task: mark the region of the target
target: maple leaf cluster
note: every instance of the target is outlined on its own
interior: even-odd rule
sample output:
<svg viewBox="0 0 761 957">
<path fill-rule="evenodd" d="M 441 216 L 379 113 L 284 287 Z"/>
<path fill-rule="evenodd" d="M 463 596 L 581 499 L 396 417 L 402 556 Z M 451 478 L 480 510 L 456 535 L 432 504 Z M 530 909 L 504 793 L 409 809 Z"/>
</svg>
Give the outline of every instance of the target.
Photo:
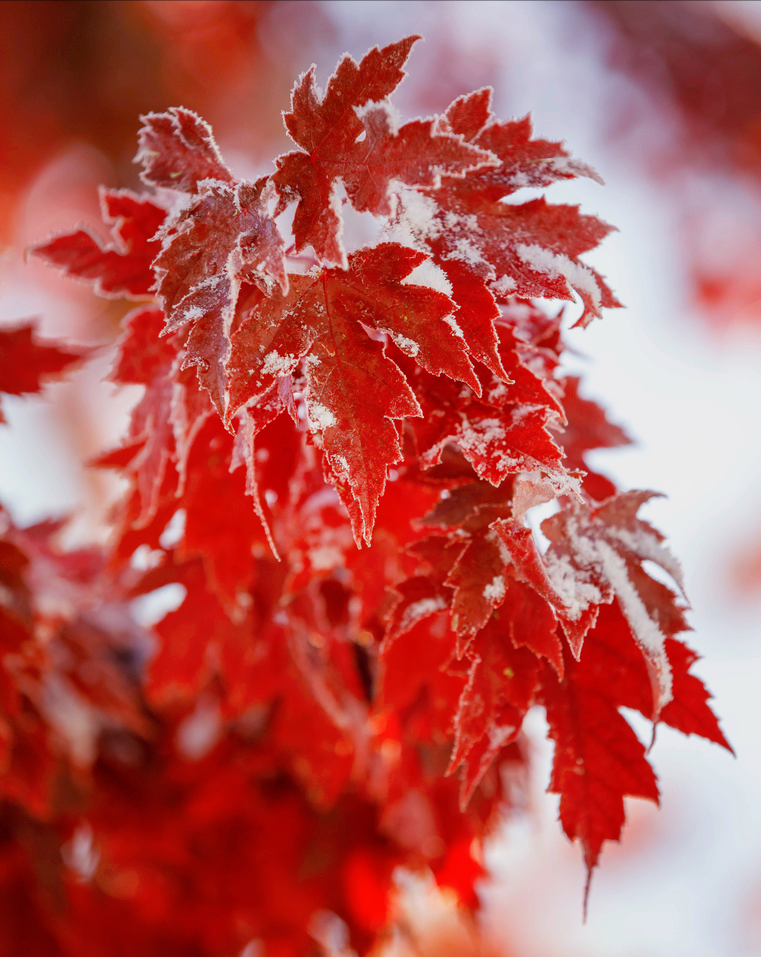
<svg viewBox="0 0 761 957">
<path fill-rule="evenodd" d="M 459 98 L 440 116 L 401 124 L 389 101 L 416 38 L 411 37 L 355 60 L 345 55 L 322 93 L 311 70 L 298 80 L 284 123 L 297 149 L 278 158 L 273 175 L 240 181 L 224 162 L 208 124 L 184 107 L 144 116 L 138 155 L 147 192 L 102 191 L 107 240 L 84 228 L 37 245 L 35 254 L 106 296 L 138 301 L 125 318 L 110 379 L 144 388 L 123 443 L 97 461 L 127 479 L 107 549 L 70 553 L 57 548 L 55 525 L 19 530 L 2 513 L 2 735 L 4 760 L 0 884 L 11 888 L 2 932 L 8 953 L 21 953 L 27 919 L 35 920 L 41 954 L 236 954 L 254 940 L 276 957 L 342 948 L 325 941 L 326 914 L 336 915 L 352 948 L 364 954 L 380 942 L 393 919 L 395 868 L 429 872 L 467 907 L 477 907 L 475 882 L 485 874 L 480 850 L 525 776 L 524 717 L 543 706 L 556 749 L 551 780 L 565 834 L 581 843 L 590 875 L 605 841 L 620 838 L 626 795 L 658 800 L 656 780 L 645 751 L 620 708 L 726 745 L 680 636 L 687 628 L 679 567 L 656 530 L 637 516 L 652 492 L 622 492 L 584 463 L 588 451 L 629 440 L 561 369 L 561 317 L 541 308 L 536 299 L 582 300 L 582 325 L 617 303 L 601 276 L 580 260 L 610 229 L 575 207 L 513 197 L 519 189 L 595 173 L 555 143 L 534 138 L 528 119 L 502 122 L 493 117 L 487 89 Z M 342 237 L 346 204 L 380 222 L 378 242 L 348 251 Z M 169 585 L 183 597 L 151 630 L 137 625 L 132 606 L 165 594 Z M 68 360 L 24 336 L 30 370 L 55 372 Z M 550 501 L 557 511 L 542 524 L 544 547 L 528 522 L 530 508 Z M 12 363 L 0 366 L 0 390 L 19 391 Z"/>
</svg>

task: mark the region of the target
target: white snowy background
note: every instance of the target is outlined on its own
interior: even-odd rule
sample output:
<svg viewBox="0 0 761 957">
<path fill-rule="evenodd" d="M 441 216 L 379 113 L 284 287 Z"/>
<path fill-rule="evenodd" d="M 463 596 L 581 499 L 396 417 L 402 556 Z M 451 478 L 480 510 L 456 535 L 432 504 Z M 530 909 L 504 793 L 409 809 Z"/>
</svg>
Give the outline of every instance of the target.
<svg viewBox="0 0 761 957">
<path fill-rule="evenodd" d="M 403 113 L 445 107 L 448 98 L 489 83 L 495 88 L 494 111 L 501 117 L 532 114 L 537 136 L 565 141 L 572 154 L 596 167 L 607 186 L 579 180 L 551 188 L 549 200 L 576 203 L 619 228 L 587 261 L 602 273 L 625 306 L 584 330 L 569 331 L 568 342 L 581 354 L 568 364 L 584 374 L 585 395 L 598 399 L 638 442 L 631 448 L 598 454 L 599 467 L 625 488 L 652 488 L 667 495 L 648 504 L 642 514 L 663 531 L 682 562 L 693 609 L 691 643 L 704 658 L 695 669 L 715 696 L 715 707 L 738 759 L 714 745 L 661 728 L 652 756 L 662 791 L 662 809 L 632 801 L 622 846 L 607 845 L 592 884 L 588 921 L 582 925 L 583 868 L 581 852 L 564 838 L 556 821 L 557 799 L 546 794 L 550 755 L 539 715 L 530 723 L 535 742 L 533 814 L 508 824 L 488 853 L 495 880 L 483 889 L 486 928 L 514 957 L 752 957 L 761 953 L 761 595 L 739 594 L 731 576 L 733 563 L 761 531 L 761 332 L 739 326 L 720 335 L 691 310 L 680 258 L 680 224 L 669 192 L 649 179 L 622 143 L 610 142 L 610 112 L 617 88 L 636 96 L 604 63 L 587 14 L 576 4 L 564 2 L 379 2 L 338 2 L 321 4 L 334 29 L 309 51 L 322 83 L 345 49 L 356 55 L 414 32 L 427 37 L 413 52 L 409 77 L 395 98 Z M 65 385 L 48 390 L 48 400 L 5 401 L 11 428 L 0 429 L 0 496 L 21 523 L 78 506 L 98 492 L 61 436 L 63 422 L 86 412 Z M 76 319 L 78 298 L 59 299 L 10 251 L 1 262 L 0 317 L 3 322 L 38 314 L 49 334 L 64 333 Z M 57 208 L 50 228 L 71 225 L 60 183 L 77 186 L 59 165 L 41 175 L 20 215 L 19 236 L 27 240 L 25 223 L 39 224 L 52 196 Z M 97 415 L 88 410 L 83 450 L 92 455 L 106 436 L 111 441 L 129 403 L 103 387 Z M 273 45 L 284 43 L 275 6 L 268 25 Z M 94 381 L 108 368 L 105 356 L 87 373 Z M 760 19 L 755 2 L 739 13 Z M 78 157 L 92 172 L 98 158 Z M 446 59 L 454 43 L 459 56 Z"/>
</svg>

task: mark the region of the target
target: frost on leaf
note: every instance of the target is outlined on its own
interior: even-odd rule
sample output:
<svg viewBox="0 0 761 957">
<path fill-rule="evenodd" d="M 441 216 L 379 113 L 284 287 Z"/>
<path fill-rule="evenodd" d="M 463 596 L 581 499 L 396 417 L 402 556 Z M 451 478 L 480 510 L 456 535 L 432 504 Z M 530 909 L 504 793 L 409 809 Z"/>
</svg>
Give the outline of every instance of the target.
<svg viewBox="0 0 761 957">
<path fill-rule="evenodd" d="M 463 184 L 454 184 L 453 188 L 463 195 L 471 194 L 480 199 L 499 200 L 524 187 L 546 187 L 556 181 L 584 176 L 603 183 L 596 171 L 586 164 L 569 156 L 562 144 L 534 138 L 530 117 L 526 116 L 519 120 L 496 122 L 491 109 L 491 88 L 485 88 L 460 97 L 451 104 L 442 121 L 442 126 L 492 152 L 502 160 L 495 168 L 480 171 Z"/>
<path fill-rule="evenodd" d="M 416 372 L 416 391 L 423 410 L 423 419 L 413 425 L 422 466 L 429 469 L 441 461 L 442 452 L 449 444 L 456 443 L 479 476 L 496 486 L 515 473 L 541 471 L 553 482 L 558 492 L 574 491 L 579 483 L 565 468 L 562 452 L 549 429 L 559 426 L 563 410 L 554 393 L 552 378 L 556 362 L 546 352 L 518 339 L 510 328 L 500 325 L 497 358 L 502 373 L 499 378 L 485 369 L 479 369 L 479 391 L 467 390 L 446 379 L 434 379 L 421 371 Z"/>
<path fill-rule="evenodd" d="M 484 90 L 456 100 L 439 123 L 439 129 L 456 134 L 497 159 L 460 177 L 444 176 L 438 186 L 424 190 L 431 207 L 423 230 L 416 222 L 415 205 L 406 208 L 402 202 L 397 213 L 397 229 L 410 232 L 443 263 L 449 260 L 464 264 L 484 279 L 495 294 L 572 300 L 572 289 L 578 293 L 585 307 L 579 323 L 583 324 L 600 315 L 602 308 L 620 305 L 600 276 L 578 258 L 596 246 L 610 231 L 610 227 L 593 217 L 580 214 L 578 207 L 548 204 L 543 198 L 522 203 L 500 202 L 522 187 L 547 186 L 553 182 L 582 175 L 600 179 L 590 167 L 569 158 L 561 144 L 532 139 L 529 119 L 499 123 L 490 112 L 490 91 Z"/>
<path fill-rule="evenodd" d="M 647 560 L 655 562 L 682 588 L 681 570 L 676 560 L 663 544 L 663 536 L 648 524 L 636 517 L 637 509 L 657 493 L 641 491 L 618 494 L 594 510 L 575 503 L 545 521 L 541 528 L 552 544 L 545 557 L 545 565 L 552 585 L 565 609 L 565 617 L 578 622 L 591 607 L 617 599 L 650 670 L 653 690 L 654 719 L 673 697 L 671 671 L 665 646 L 666 640 L 688 627 L 684 617 L 684 609 L 673 590 L 648 574 L 642 563 Z M 571 642 L 571 648 L 577 658 L 581 652 L 581 641 Z"/>
<path fill-rule="evenodd" d="M 150 113 L 141 117 L 143 124 L 138 136 L 139 148 L 135 161 L 142 165 L 141 179 L 148 185 L 191 193 L 198 192 L 203 180 L 212 180 L 233 185 L 233 175 L 222 159 L 210 126 L 192 111 L 178 106 L 163 113 Z"/>
<path fill-rule="evenodd" d="M 347 270 L 332 269 L 305 276 L 292 276 L 289 293 L 265 298 L 250 311 L 235 334 L 230 364 L 230 417 L 243 405 L 263 396 L 279 378 L 291 373 L 303 358 L 307 413 L 312 430 L 320 433 L 327 471 L 351 513 L 356 536 L 368 540 L 374 523 L 375 509 L 385 486 L 387 466 L 401 460 L 399 437 L 392 420 L 420 414 L 418 402 L 400 367 L 387 356 L 382 343 L 369 337 L 362 326 L 385 332 L 415 356 L 416 362 L 436 373 L 443 372 L 479 387 L 464 344 L 445 321 L 455 307 L 443 292 L 403 281 L 426 257 L 419 252 L 391 243 L 355 252 Z"/>
<path fill-rule="evenodd" d="M 203 183 L 195 200 L 167 222 L 161 233 L 162 249 L 154 263 L 157 279 L 157 292 L 167 318 L 167 333 L 187 324 L 191 328 L 186 345 L 185 364 L 197 365 L 200 383 L 207 389 L 219 413 L 224 414 L 227 402 L 225 366 L 230 350 L 230 332 L 243 283 L 252 284 L 271 294 L 278 286 L 283 292 L 288 289 L 284 261 L 284 243 L 267 209 L 269 185 L 265 178 L 254 184 L 240 183 L 234 185 L 212 181 Z"/>
</svg>

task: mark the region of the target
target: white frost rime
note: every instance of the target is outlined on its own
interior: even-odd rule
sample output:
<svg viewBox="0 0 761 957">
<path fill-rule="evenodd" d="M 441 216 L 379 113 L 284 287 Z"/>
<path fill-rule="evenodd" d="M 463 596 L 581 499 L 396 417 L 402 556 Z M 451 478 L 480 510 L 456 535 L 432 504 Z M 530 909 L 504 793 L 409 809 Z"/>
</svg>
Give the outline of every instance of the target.
<svg viewBox="0 0 761 957">
<path fill-rule="evenodd" d="M 505 581 L 503 576 L 498 575 L 493 578 L 492 582 L 486 585 L 483 590 L 483 597 L 494 604 L 501 602 L 505 595 Z"/>
<path fill-rule="evenodd" d="M 614 590 L 635 637 L 652 663 L 656 666 L 661 700 L 657 703 L 659 710 L 672 699 L 672 675 L 665 649 L 665 636 L 654 620 L 650 616 L 637 590 L 629 577 L 624 559 L 607 543 L 601 540 L 596 542 L 596 549 L 601 561 L 603 571 Z"/>
<path fill-rule="evenodd" d="M 449 253 L 448 258 L 456 259 L 468 265 L 475 267 L 483 265 L 490 266 L 487 259 L 485 258 L 475 244 L 463 237 L 456 239 L 453 251 Z M 493 266 L 491 270 L 493 273 Z"/>
<path fill-rule="evenodd" d="M 431 260 L 432 259 L 427 259 L 415 267 L 412 272 L 402 281 L 402 285 L 417 285 L 427 287 L 444 294 L 451 298 L 453 290 L 448 278 L 438 265 Z"/>
<path fill-rule="evenodd" d="M 566 543 L 572 554 L 559 554 L 551 548 L 545 556 L 545 566 L 550 583 L 563 606 L 563 614 L 575 622 L 589 605 L 610 602 L 615 594 L 638 644 L 657 678 L 656 711 L 666 705 L 673 698 L 671 669 L 665 649 L 666 636 L 649 610 L 629 572 L 627 561 L 615 547 L 615 537 L 622 529 L 607 530 L 613 536 L 613 543 L 591 529 L 587 532 L 574 517 L 565 522 Z M 643 558 L 635 552 L 635 558 Z"/>
<path fill-rule="evenodd" d="M 388 333 L 391 338 L 398 348 L 410 356 L 414 357 L 418 354 L 420 348 L 419 344 L 408 338 L 396 332 L 389 331 Z"/>
<path fill-rule="evenodd" d="M 497 280 L 491 283 L 491 288 L 497 295 L 506 296 L 513 292 L 517 286 L 517 282 L 514 278 L 504 275 Z"/>
<path fill-rule="evenodd" d="M 585 609 L 592 604 L 602 603 L 604 599 L 600 589 L 590 579 L 583 577 L 583 572 L 575 567 L 568 555 L 558 555 L 552 551 L 548 551 L 544 557 L 546 571 L 551 585 L 563 606 L 565 613 L 570 620 L 577 621 Z"/>
<path fill-rule="evenodd" d="M 387 99 L 379 101 L 369 101 L 363 105 L 354 107 L 355 114 L 362 122 L 370 114 L 372 122 L 372 113 L 382 114 L 386 120 L 388 128 L 394 136 L 396 135 L 402 123 L 402 117 L 400 112 L 395 105 Z"/>
<path fill-rule="evenodd" d="M 416 190 L 407 187 L 395 181 L 391 185 L 391 192 L 398 197 L 397 218 L 385 228 L 386 240 L 427 252 L 426 241 L 437 237 L 441 231 L 441 226 L 437 218 L 438 206 L 434 200 Z"/>
<path fill-rule="evenodd" d="M 336 417 L 332 411 L 326 407 L 318 403 L 309 403 L 308 412 L 310 423 L 315 427 L 321 431 L 336 425 L 337 421 Z"/>
<path fill-rule="evenodd" d="M 291 370 L 296 360 L 295 355 L 280 355 L 275 349 L 266 355 L 263 362 L 261 372 L 266 375 L 272 375 L 283 376 L 288 374 Z"/>
<path fill-rule="evenodd" d="M 517 244 L 516 249 L 517 254 L 526 265 L 538 272 L 544 272 L 553 277 L 562 277 L 574 288 L 587 294 L 595 309 L 599 310 L 601 306 L 601 292 L 593 273 L 587 266 L 573 262 L 566 254 L 559 254 L 535 244 Z"/>
<path fill-rule="evenodd" d="M 407 631 L 411 628 L 420 620 L 446 608 L 447 606 L 443 598 L 439 597 L 429 597 L 413 603 L 406 608 L 403 613 L 398 628 L 399 632 L 403 633 Z"/>
<path fill-rule="evenodd" d="M 448 317 L 443 317 L 443 321 L 447 323 L 450 327 L 455 335 L 459 338 L 464 338 L 463 332 L 461 328 L 456 321 L 453 316 L 446 316 Z"/>
</svg>

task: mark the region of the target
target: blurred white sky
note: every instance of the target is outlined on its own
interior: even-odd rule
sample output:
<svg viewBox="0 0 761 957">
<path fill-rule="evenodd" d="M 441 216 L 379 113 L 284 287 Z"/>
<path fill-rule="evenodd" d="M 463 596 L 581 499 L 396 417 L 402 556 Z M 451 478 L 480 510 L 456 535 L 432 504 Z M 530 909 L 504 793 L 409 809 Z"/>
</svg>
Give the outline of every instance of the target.
<svg viewBox="0 0 761 957">
<path fill-rule="evenodd" d="M 598 47 L 578 6 L 564 2 L 363 2 L 325 3 L 339 30 L 335 45 L 315 51 L 321 83 L 344 49 L 359 57 L 368 48 L 417 31 L 428 39 L 415 49 L 399 101 L 403 113 L 423 101 L 430 110 L 440 87 L 453 97 L 488 82 L 495 86 L 495 111 L 501 116 L 532 114 L 538 136 L 565 140 L 573 154 L 597 167 L 607 186 L 577 181 L 553 187 L 548 198 L 577 203 L 619 228 L 588 261 L 603 273 L 626 307 L 585 329 L 569 333 L 568 342 L 588 358 L 573 360 L 573 369 L 583 371 L 586 395 L 598 399 L 639 443 L 631 449 L 600 454 L 599 463 L 623 488 L 654 488 L 669 496 L 648 505 L 643 515 L 664 531 L 683 564 L 693 606 L 691 643 L 705 658 L 696 669 L 716 697 L 715 707 L 739 758 L 735 761 L 716 746 L 661 728 L 652 757 L 662 787 L 662 810 L 631 803 L 631 824 L 621 847 L 607 847 L 593 881 L 588 923 L 580 923 L 584 876 L 580 850 L 569 846 L 555 821 L 556 799 L 542 794 L 548 779 L 548 749 L 541 745 L 542 720 L 536 717 L 536 817 L 510 825 L 490 854 L 499 881 L 485 891 L 487 924 L 497 936 L 512 943 L 516 957 L 747 957 L 761 953 L 761 696 L 756 689 L 761 675 L 761 599 L 734 594 L 729 565 L 761 529 L 761 376 L 761 336 L 745 331 L 719 337 L 690 312 L 679 268 L 679 228 L 667 194 L 647 180 L 633 159 L 607 137 L 612 92 L 629 85 L 602 67 Z M 70 405 L 6 402 L 13 430 L 0 429 L 0 496 L 23 522 L 73 506 L 82 498 L 82 473 L 57 437 L 59 416 L 77 414 Z M 3 321 L 43 313 L 49 331 L 61 331 L 77 304 L 61 305 L 30 281 L 18 261 L 6 260 L 0 308 Z M 448 66 L 447 51 L 453 42 L 462 55 Z M 123 403 L 107 412 L 123 414 Z"/>
</svg>

